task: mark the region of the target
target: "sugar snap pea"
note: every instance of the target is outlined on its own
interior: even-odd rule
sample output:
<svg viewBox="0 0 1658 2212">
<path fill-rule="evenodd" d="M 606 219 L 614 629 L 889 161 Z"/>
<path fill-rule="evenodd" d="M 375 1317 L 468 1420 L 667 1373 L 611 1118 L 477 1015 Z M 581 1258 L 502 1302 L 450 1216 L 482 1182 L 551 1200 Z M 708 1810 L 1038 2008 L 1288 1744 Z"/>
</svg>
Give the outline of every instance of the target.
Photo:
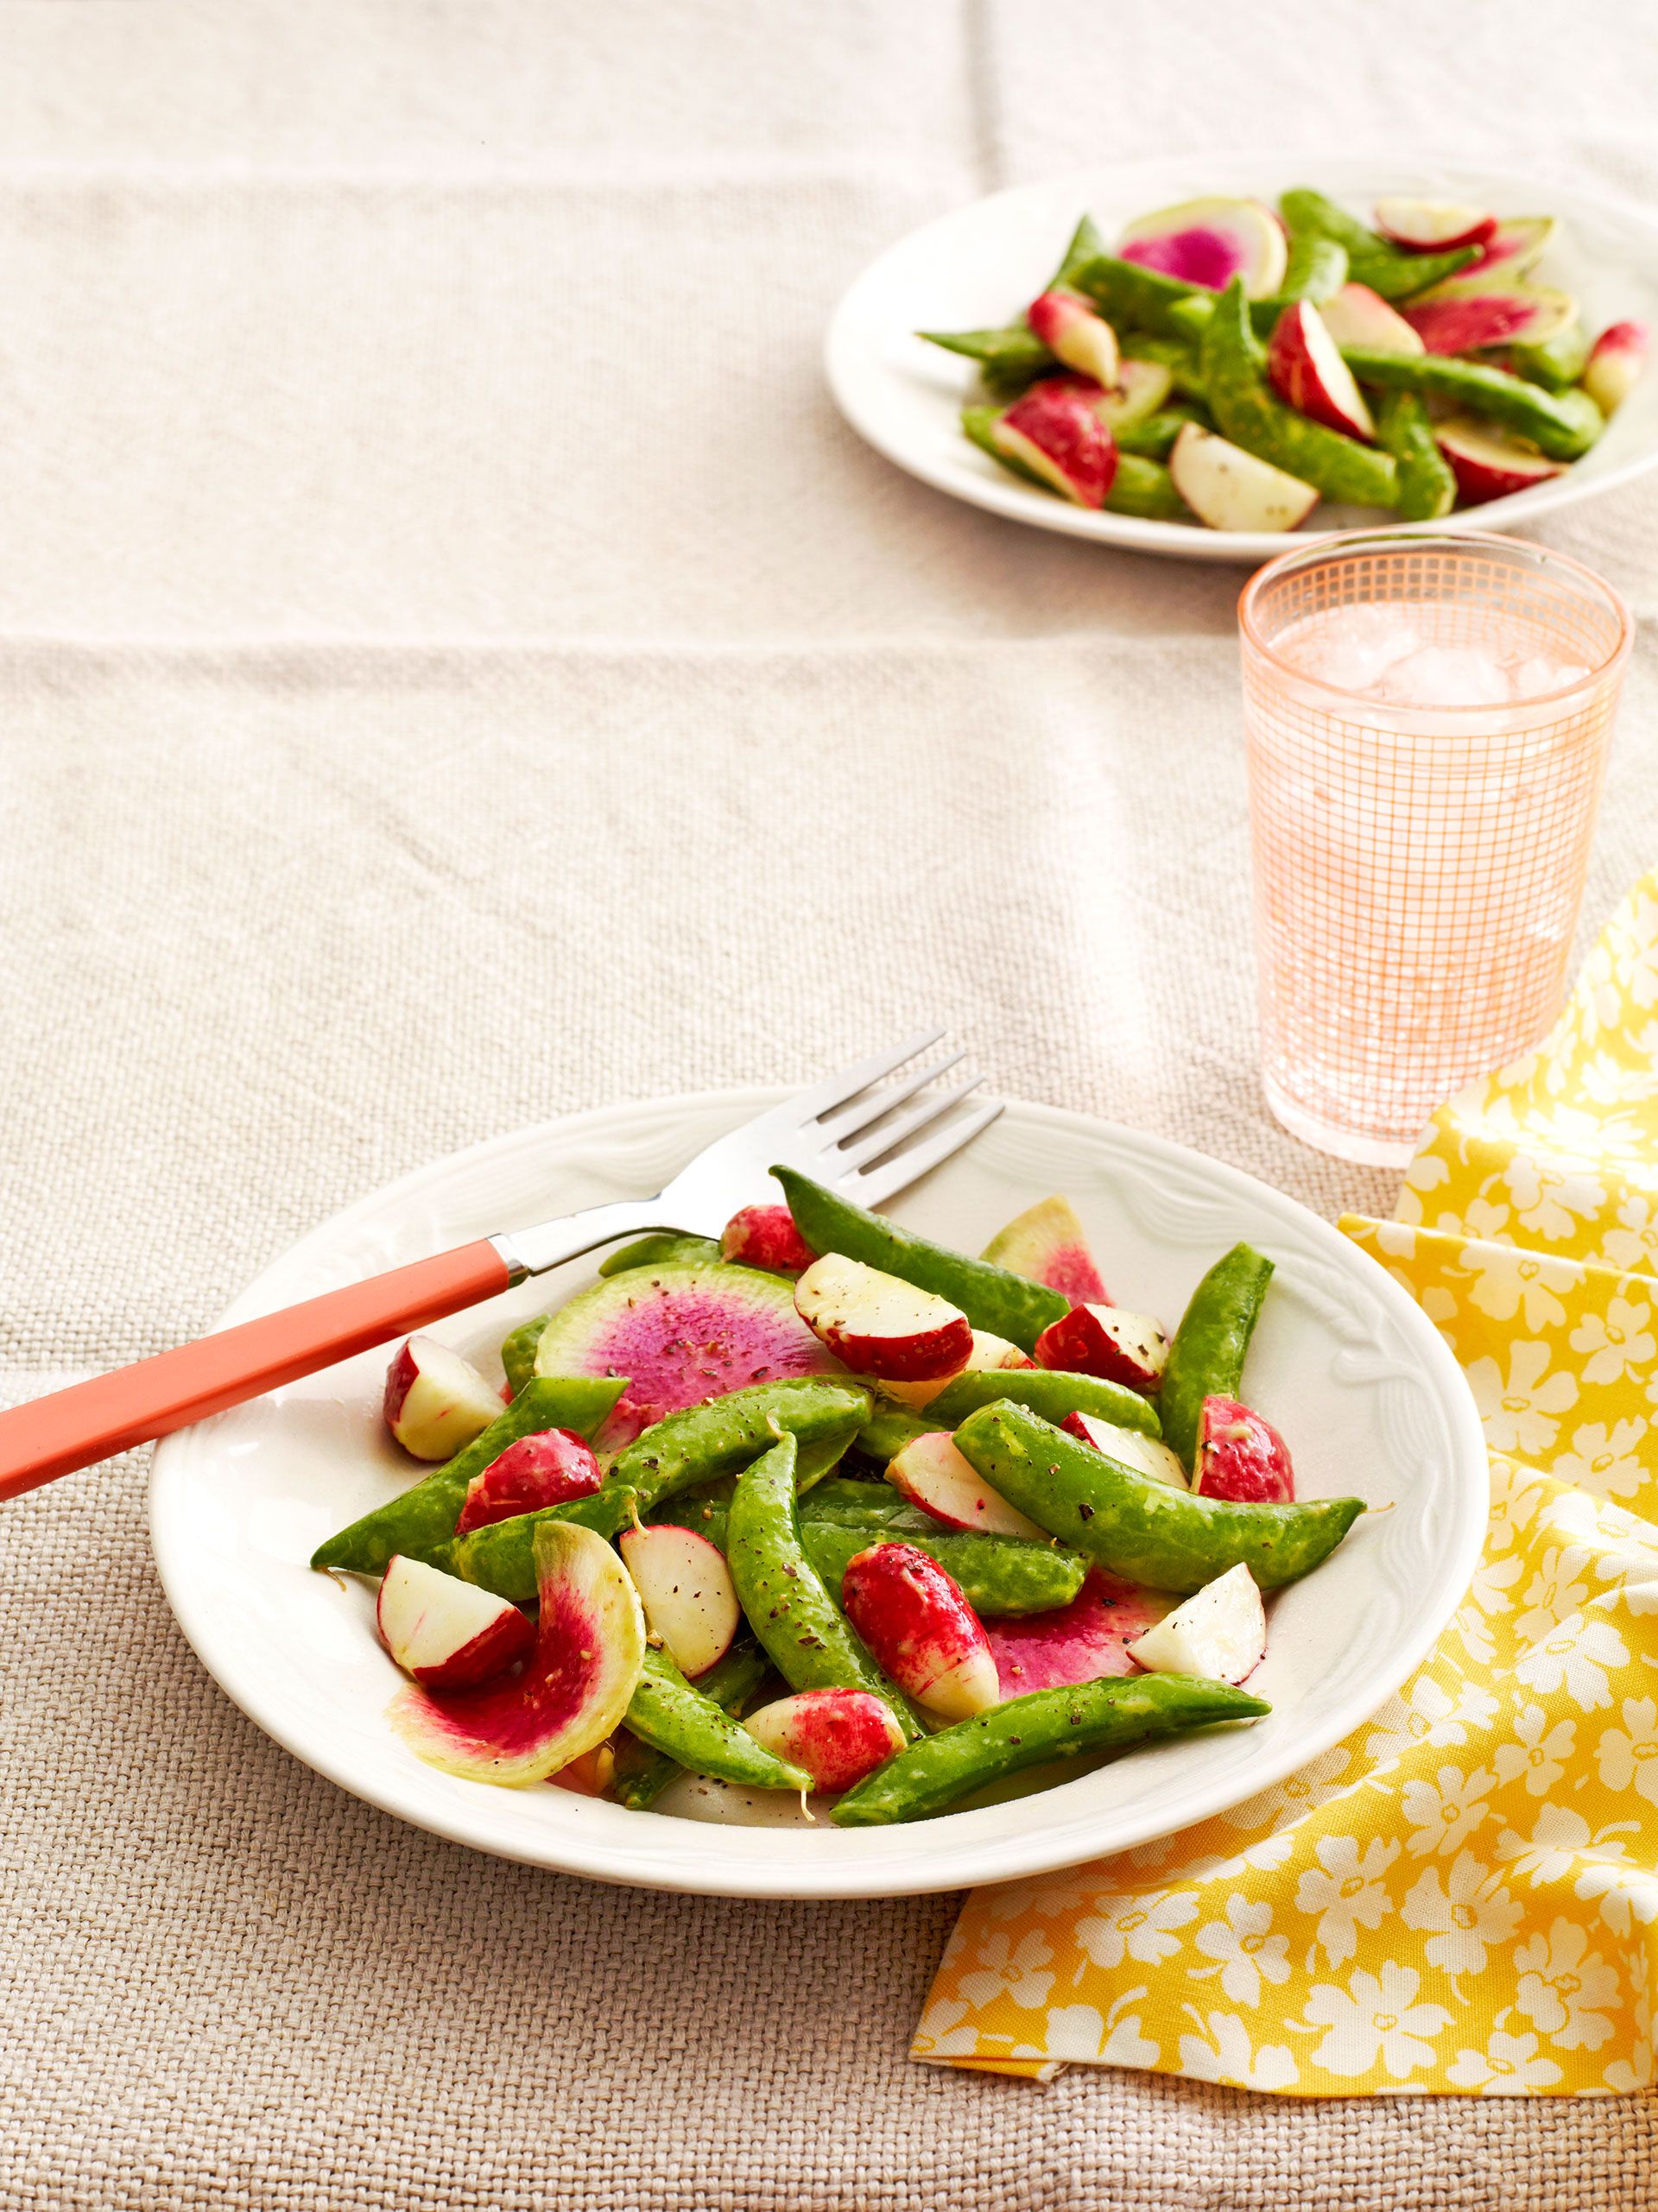
<svg viewBox="0 0 1658 2212">
<path fill-rule="evenodd" d="M 738 1643 L 697 1681 L 696 1689 L 736 1720 L 766 1675 L 769 1662 L 754 1643 Z M 642 1740 L 635 1754 L 619 1764 L 613 1792 L 618 1802 L 630 1810 L 648 1811 L 686 1767 L 677 1758 L 646 1748 Z"/>
<path fill-rule="evenodd" d="M 609 1471 L 605 1487 L 633 1493 L 642 1515 L 669 1496 L 735 1470 L 773 1445 L 779 1425 L 790 1432 L 805 1452 L 808 1446 L 819 1454 L 813 1464 L 820 1474 L 840 1456 L 871 1410 L 870 1392 L 852 1381 L 802 1376 L 751 1385 L 666 1417 L 642 1432 L 618 1455 Z"/>
<path fill-rule="evenodd" d="M 1436 443 L 1424 403 L 1417 394 L 1396 391 L 1386 395 L 1376 417 L 1379 443 L 1395 458 L 1399 475 L 1398 511 L 1406 521 L 1434 520 L 1450 511 L 1457 495 L 1454 473 Z"/>
<path fill-rule="evenodd" d="M 1450 249 L 1436 253 L 1414 253 L 1396 248 L 1318 191 L 1305 187 L 1290 189 L 1281 194 L 1280 207 L 1294 243 L 1300 235 L 1310 232 L 1342 244 L 1349 257 L 1348 276 L 1389 300 L 1406 300 L 1453 275 L 1478 256 L 1477 247 Z"/>
<path fill-rule="evenodd" d="M 1208 389 L 1208 402 L 1224 437 L 1336 500 L 1371 506 L 1393 506 L 1398 496 L 1397 471 L 1391 457 L 1295 413 L 1271 391 L 1261 369 L 1241 280 L 1235 278 L 1218 302 L 1204 334 L 1201 357 Z"/>
<path fill-rule="evenodd" d="M 688 1770 L 744 1786 L 797 1792 L 811 1787 L 807 1773 L 763 1747 L 718 1701 L 688 1682 L 668 1653 L 647 1643 L 642 1674 L 625 1715 L 626 1727 L 642 1741 Z"/>
<path fill-rule="evenodd" d="M 877 1400 L 873 1413 L 855 1439 L 856 1449 L 867 1458 L 883 1465 L 889 1463 L 906 1445 L 940 1424 L 933 1424 L 906 1409 L 889 1402 Z"/>
<path fill-rule="evenodd" d="M 1590 343 L 1588 332 L 1580 318 L 1554 337 L 1533 345 L 1516 344 L 1509 349 L 1509 361 L 1513 373 L 1555 394 L 1565 391 L 1580 380 L 1589 358 Z"/>
<path fill-rule="evenodd" d="M 1191 1594 L 1242 1562 L 1260 1587 L 1273 1589 L 1298 1579 L 1323 1562 L 1365 1508 L 1357 1498 L 1328 1499 L 1290 1505 L 1245 1505 L 1195 1495 L 1128 1469 L 1015 1405 L 988 1406 L 969 1418 L 956 1432 L 957 1447 L 987 1482 L 1040 1526 L 1121 1577 L 1154 1589 Z"/>
<path fill-rule="evenodd" d="M 1107 320 L 1120 331 L 1132 329 L 1167 336 L 1181 336 L 1180 325 L 1169 313 L 1175 303 L 1193 294 L 1202 288 L 1108 254 L 1099 254 L 1080 262 L 1069 276 L 1070 285 L 1093 300 Z"/>
<path fill-rule="evenodd" d="M 1002 327 L 953 332 L 921 331 L 915 334 L 932 344 L 975 361 L 985 387 L 1001 395 L 1009 395 L 1060 365 L 1047 346 L 1022 323 Z"/>
<path fill-rule="evenodd" d="M 542 1313 L 519 1325 L 503 1340 L 501 1356 L 509 1388 L 514 1400 L 519 1396 L 534 1376 L 536 1347 L 552 1317 Z"/>
<path fill-rule="evenodd" d="M 1193 1677 L 1149 1674 L 1100 1679 L 1030 1692 L 951 1726 L 896 1754 L 839 1798 L 829 1816 L 836 1824 L 849 1827 L 879 1825 L 936 1816 L 988 1785 L 1047 1760 L 1111 1751 L 1218 1722 L 1254 1718 L 1270 1710 L 1265 1701 L 1225 1684 Z"/>
<path fill-rule="evenodd" d="M 481 1434 L 459 1452 L 400 1495 L 343 1529 L 318 1547 L 310 1562 L 314 1568 L 377 1575 L 397 1552 L 418 1558 L 452 1535 L 471 1481 L 519 1438 L 554 1428 L 567 1428 L 591 1438 L 627 1386 L 625 1378 L 538 1378 L 529 1383 Z"/>
<path fill-rule="evenodd" d="M 1160 1394 L 1162 1435 L 1189 1471 L 1193 1467 L 1203 1400 L 1210 1394 L 1239 1397 L 1245 1356 L 1274 1270 L 1273 1263 L 1246 1243 L 1239 1243 L 1221 1257 L 1209 1270 L 1193 1293 L 1171 1345 Z"/>
<path fill-rule="evenodd" d="M 1291 234 L 1284 276 L 1277 294 L 1269 304 L 1275 309 L 1300 299 L 1318 305 L 1332 297 L 1347 281 L 1350 253 L 1342 242 L 1318 231 L 1304 230 Z"/>
<path fill-rule="evenodd" d="M 636 1268 L 668 1266 L 712 1266 L 721 1262 L 719 1242 L 710 1238 L 670 1232 L 654 1232 L 617 1248 L 601 1262 L 597 1272 L 604 1279 Z"/>
<path fill-rule="evenodd" d="M 1023 1368 L 969 1372 L 955 1378 L 926 1409 L 927 1425 L 933 1429 L 953 1428 L 970 1413 L 991 1402 L 1009 1401 L 1024 1406 L 1058 1424 L 1070 1413 L 1083 1412 L 1156 1438 L 1162 1431 L 1157 1406 L 1139 1394 L 1104 1379 L 1055 1369 Z"/>
<path fill-rule="evenodd" d="M 1343 349 L 1343 357 L 1363 382 L 1379 388 L 1446 398 L 1501 423 L 1531 441 L 1547 457 L 1566 462 L 1578 458 L 1593 445 L 1605 425 L 1602 414 L 1587 394 L 1575 389 L 1557 394 L 1488 365 L 1447 356 L 1397 354 L 1365 349 Z"/>
<path fill-rule="evenodd" d="M 786 1431 L 769 1451 L 750 1463 L 739 1477 L 728 1514 L 726 1556 L 743 1612 L 775 1665 L 794 1689 L 851 1687 L 870 1691 L 889 1702 L 908 1736 L 915 1737 L 921 1729 L 903 1697 L 883 1674 L 846 1621 L 802 1544 L 795 1494 L 796 1440 Z"/>
<path fill-rule="evenodd" d="M 1115 433 L 1121 457 L 1137 456 L 1157 460 L 1165 460 L 1181 429 L 1188 421 L 1197 421 L 1207 427 L 1207 411 L 1186 403 L 1177 402 L 1157 410 Z"/>
<path fill-rule="evenodd" d="M 1028 1352 L 1041 1331 L 1071 1309 L 1065 1295 L 1022 1276 L 933 1242 L 855 1204 L 792 1169 L 778 1166 L 771 1171 L 783 1190 L 794 1218 L 809 1248 L 820 1254 L 838 1252 L 932 1292 L 959 1307 L 974 1328 L 1006 1337 Z"/>
<path fill-rule="evenodd" d="M 1188 398 L 1203 401 L 1207 392 L 1196 344 L 1182 337 L 1148 332 L 1134 334 L 1124 341 L 1125 348 L 1136 357 L 1158 363 L 1168 369 L 1174 391 Z"/>
<path fill-rule="evenodd" d="M 1106 252 L 1106 241 L 1091 215 L 1085 213 L 1079 220 L 1068 243 L 1064 256 L 1046 289 L 1075 288 L 1077 273 L 1092 261 Z"/>
</svg>

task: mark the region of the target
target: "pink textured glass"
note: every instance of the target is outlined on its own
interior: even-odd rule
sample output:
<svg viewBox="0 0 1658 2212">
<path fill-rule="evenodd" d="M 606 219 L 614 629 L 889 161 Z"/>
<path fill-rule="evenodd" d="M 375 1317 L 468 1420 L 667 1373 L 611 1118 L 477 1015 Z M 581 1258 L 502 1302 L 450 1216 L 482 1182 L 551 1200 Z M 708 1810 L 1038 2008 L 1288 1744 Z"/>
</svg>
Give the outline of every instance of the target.
<svg viewBox="0 0 1658 2212">
<path fill-rule="evenodd" d="M 1433 1109 L 1467 1082 L 1538 1043 L 1560 1010 L 1632 626 L 1619 596 L 1580 564 L 1518 540 L 1448 534 L 1351 536 L 1318 540 L 1269 563 L 1245 587 L 1240 604 L 1264 1086 L 1271 1111 L 1297 1138 L 1337 1156 L 1371 1164 L 1404 1165 Z M 1298 669 L 1316 617 L 1332 633 L 1346 622 L 1414 626 L 1442 665 L 1468 648 L 1508 667 L 1527 655 L 1578 669 L 1563 687 L 1500 705 L 1391 705 Z"/>
</svg>

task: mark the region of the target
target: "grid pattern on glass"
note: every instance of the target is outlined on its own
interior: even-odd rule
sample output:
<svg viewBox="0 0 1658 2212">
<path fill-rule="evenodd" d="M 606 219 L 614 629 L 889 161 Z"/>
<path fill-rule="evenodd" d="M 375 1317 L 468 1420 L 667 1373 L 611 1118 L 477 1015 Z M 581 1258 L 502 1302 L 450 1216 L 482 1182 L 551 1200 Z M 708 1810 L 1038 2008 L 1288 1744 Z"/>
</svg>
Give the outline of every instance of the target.
<svg viewBox="0 0 1658 2212">
<path fill-rule="evenodd" d="M 1264 1069 L 1270 1095 L 1307 1123 L 1405 1147 L 1443 1097 L 1537 1040 L 1557 1011 L 1585 877 L 1621 673 L 1621 610 L 1533 549 L 1493 543 L 1394 540 L 1388 546 L 1292 563 L 1260 580 L 1246 614 L 1244 656 Z M 1294 624 L 1328 610 L 1396 602 L 1432 608 L 1434 645 L 1503 645 L 1602 672 L 1565 696 L 1496 708 L 1405 709 L 1342 695 L 1292 676 L 1269 649 Z"/>
</svg>

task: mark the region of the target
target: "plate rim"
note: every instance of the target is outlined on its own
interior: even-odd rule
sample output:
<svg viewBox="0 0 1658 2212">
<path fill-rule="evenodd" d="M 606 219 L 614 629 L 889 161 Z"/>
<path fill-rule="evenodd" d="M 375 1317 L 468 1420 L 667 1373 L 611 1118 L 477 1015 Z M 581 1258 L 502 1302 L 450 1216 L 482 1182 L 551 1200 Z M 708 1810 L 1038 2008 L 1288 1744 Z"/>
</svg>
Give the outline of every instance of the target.
<svg viewBox="0 0 1658 2212">
<path fill-rule="evenodd" d="M 1658 465 L 1658 435 L 1642 450 L 1595 477 L 1582 477 L 1573 468 L 1544 483 L 1432 521 L 1346 523 L 1281 534 L 1212 531 L 1192 525 L 1085 510 L 1004 477 L 958 471 L 910 448 L 865 406 L 850 382 L 854 364 L 868 359 L 853 332 L 865 286 L 874 285 L 888 263 L 977 211 L 1073 189 L 1084 206 L 1105 178 L 1154 177 L 1210 157 L 1195 154 L 1079 167 L 978 196 L 912 228 L 867 262 L 839 295 L 826 327 L 822 355 L 825 379 L 842 418 L 870 448 L 916 480 L 962 502 L 1013 521 L 1115 549 L 1208 561 L 1259 564 L 1294 547 L 1354 529 L 1403 535 L 1522 527 L 1535 518 L 1629 483 Z M 1613 192 L 1535 173 L 1526 175 L 1478 164 L 1417 165 L 1396 161 L 1391 164 L 1420 179 L 1423 193 L 1461 190 L 1458 179 L 1481 178 L 1501 193 L 1555 194 L 1573 205 L 1549 211 L 1571 220 L 1573 206 L 1632 225 L 1648 235 L 1653 245 L 1652 280 L 1658 287 L 1658 216 Z M 1380 153 L 1294 157 L 1299 168 L 1324 174 L 1339 191 L 1342 174 L 1366 174 L 1390 158 Z M 1288 156 L 1262 151 L 1212 157 L 1216 173 L 1281 167 Z"/>
<path fill-rule="evenodd" d="M 1081 1849 L 1043 1843 L 1043 1828 L 970 1846 L 952 1840 L 947 1872 L 928 1871 L 937 1852 L 917 1852 L 908 1868 L 801 1868 L 780 1858 L 712 1880 L 705 1870 L 681 1879 L 659 1852 L 649 1873 L 621 1865 L 605 1844 L 547 1831 L 547 1848 L 523 1848 L 488 1833 L 490 1803 L 482 1794 L 459 1797 L 453 1815 L 420 1800 L 416 1783 L 367 1786 L 351 1773 L 349 1757 L 313 1740 L 218 1649 L 193 1602 L 186 1559 L 169 1525 L 171 1470 L 206 1448 L 207 1425 L 179 1431 L 155 1447 L 148 1488 L 148 1526 L 157 1576 L 182 1634 L 211 1678 L 250 1721 L 285 1750 L 358 1800 L 446 1840 L 498 1857 L 613 1885 L 699 1895 L 806 1901 L 934 1893 L 1052 1873 L 1176 1834 L 1270 1787 L 1366 1723 L 1429 1653 L 1461 1602 L 1482 1552 L 1488 1516 L 1486 1447 L 1476 1406 L 1453 1355 L 1422 1309 L 1379 1263 L 1320 1215 L 1248 1172 L 1154 1133 L 1070 1109 L 1009 1097 L 1009 1111 L 1046 1125 L 1122 1143 L 1263 1198 L 1311 1229 L 1316 1242 L 1361 1276 L 1399 1323 L 1434 1381 L 1459 1448 L 1458 1539 L 1443 1555 L 1436 1593 L 1364 1690 L 1362 1703 L 1333 1714 L 1250 1776 L 1247 1788 L 1199 1787 L 1174 1819 L 1122 1820 L 1109 1842 Z M 310 1247 L 326 1248 L 351 1229 L 472 1163 L 519 1145 L 529 1149 L 607 1131 L 632 1114 L 753 1113 L 790 1095 L 790 1086 L 767 1085 L 629 1098 L 505 1131 L 436 1159 L 362 1195 L 277 1254 L 219 1317 L 218 1328 L 266 1312 L 292 1294 L 268 1295 L 264 1286 Z M 869 1836 L 927 1835 L 936 1842 L 950 1823 L 977 1817 L 970 1812 Z"/>
</svg>

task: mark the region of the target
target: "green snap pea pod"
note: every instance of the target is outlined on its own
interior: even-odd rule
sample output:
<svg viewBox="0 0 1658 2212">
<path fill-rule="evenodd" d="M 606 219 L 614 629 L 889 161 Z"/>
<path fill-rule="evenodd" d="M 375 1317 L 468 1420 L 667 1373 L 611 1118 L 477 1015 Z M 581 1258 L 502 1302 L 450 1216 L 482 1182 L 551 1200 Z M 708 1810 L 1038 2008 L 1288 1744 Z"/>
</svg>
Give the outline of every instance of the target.
<svg viewBox="0 0 1658 2212">
<path fill-rule="evenodd" d="M 1387 394 L 1376 415 L 1379 443 L 1395 458 L 1399 475 L 1398 511 L 1406 521 L 1432 520 L 1447 514 L 1454 503 L 1457 486 L 1454 473 L 1438 446 L 1423 401 L 1416 394 L 1400 391 Z"/>
<path fill-rule="evenodd" d="M 625 1725 L 641 1741 L 690 1771 L 745 1786 L 800 1792 L 812 1786 L 807 1773 L 765 1749 L 717 1702 L 688 1682 L 667 1650 L 646 1646 L 642 1672 L 625 1715 Z"/>
<path fill-rule="evenodd" d="M 1206 425 L 1207 411 L 1186 403 L 1176 403 L 1151 413 L 1135 424 L 1124 426 L 1115 433 L 1120 456 L 1140 456 L 1156 460 L 1166 458 L 1180 431 L 1188 421 Z"/>
<path fill-rule="evenodd" d="M 724 1712 L 736 1720 L 764 1678 L 769 1663 L 756 1646 L 744 1643 L 733 1646 L 720 1661 L 699 1678 L 696 1688 Z M 617 1801 L 629 1810 L 647 1811 L 654 1804 L 672 1781 L 687 1770 L 680 1760 L 661 1752 L 645 1752 L 642 1742 L 637 1760 L 617 1775 L 613 1792 Z"/>
<path fill-rule="evenodd" d="M 507 1381 L 513 1399 L 517 1398 L 534 1377 L 535 1353 L 539 1341 L 552 1318 L 549 1313 L 535 1316 L 508 1334 L 501 1345 L 501 1356 Z"/>
<path fill-rule="evenodd" d="M 543 1522 L 574 1522 L 611 1539 L 633 1523 L 631 1493 L 607 1488 L 590 1495 L 511 1518 L 427 1545 L 414 1554 L 433 1567 L 522 1604 L 534 1601 L 538 1591 L 534 1551 L 535 1529 Z"/>
<path fill-rule="evenodd" d="M 1076 226 L 1060 265 L 1046 289 L 1076 288 L 1077 272 L 1107 251 L 1104 237 L 1090 215 L 1085 213 Z"/>
<path fill-rule="evenodd" d="M 705 1237 L 668 1232 L 654 1232 L 618 1248 L 601 1261 L 598 1272 L 604 1279 L 636 1268 L 676 1266 L 712 1266 L 720 1263 L 721 1255 L 718 1242 Z"/>
<path fill-rule="evenodd" d="M 833 1523 L 854 1528 L 882 1526 L 917 1529 L 923 1533 L 940 1525 L 906 1501 L 884 1480 L 860 1481 L 832 1476 L 801 1498 L 801 1523 Z"/>
<path fill-rule="evenodd" d="M 919 1735 L 920 1728 L 902 1694 L 886 1679 L 845 1618 L 801 1542 L 795 1491 L 796 1442 L 786 1432 L 769 1451 L 750 1463 L 739 1477 L 727 1518 L 727 1559 L 747 1621 L 792 1689 L 853 1688 L 870 1691 L 889 1703 L 908 1736 Z"/>
<path fill-rule="evenodd" d="M 1171 1345 L 1159 1394 L 1163 1437 L 1189 1471 L 1193 1467 L 1203 1400 L 1209 1394 L 1238 1397 L 1247 1350 L 1274 1271 L 1273 1263 L 1246 1243 L 1237 1244 L 1209 1269 L 1192 1296 Z"/>
<path fill-rule="evenodd" d="M 952 1726 L 896 1754 L 839 1798 L 829 1815 L 835 1824 L 850 1827 L 880 1825 L 937 1815 L 991 1783 L 1045 1761 L 1117 1750 L 1218 1722 L 1254 1718 L 1271 1710 L 1264 1701 L 1227 1684 L 1172 1673 L 1104 1678 L 1030 1692 Z"/>
<path fill-rule="evenodd" d="M 883 1465 L 889 1463 L 906 1445 L 931 1431 L 932 1424 L 904 1408 L 877 1400 L 874 1412 L 855 1438 L 856 1449 L 870 1459 Z"/>
<path fill-rule="evenodd" d="M 794 1219 L 810 1248 L 820 1254 L 834 1251 L 901 1278 L 957 1305 L 975 1328 L 1006 1337 L 1028 1352 L 1041 1331 L 1071 1310 L 1064 1295 L 1022 1276 L 933 1242 L 855 1204 L 789 1168 L 779 1166 L 771 1171 L 783 1190 Z"/>
<path fill-rule="evenodd" d="M 1365 1507 L 1357 1497 L 1269 1506 L 1221 1501 L 1185 1492 L 1124 1467 L 1015 1405 L 982 1408 L 957 1430 L 956 1444 L 972 1466 L 996 1490 L 1038 1524 L 1117 1575 L 1155 1589 L 1191 1594 L 1238 1564 L 1245 1564 L 1262 1589 L 1275 1588 L 1300 1578 L 1326 1558 Z"/>
<path fill-rule="evenodd" d="M 1348 248 L 1340 241 L 1318 231 L 1302 230 L 1291 234 L 1284 277 L 1276 297 L 1265 304 L 1275 310 L 1299 299 L 1317 305 L 1333 297 L 1347 280 L 1349 263 Z"/>
<path fill-rule="evenodd" d="M 1047 345 L 1022 324 L 997 328 L 955 332 L 921 332 L 915 333 L 930 343 L 976 362 L 986 387 L 1006 395 L 1023 388 L 1038 376 L 1059 365 Z"/>
<path fill-rule="evenodd" d="M 1364 349 L 1343 349 L 1343 357 L 1362 382 L 1379 388 L 1446 398 L 1501 423 L 1535 444 L 1549 458 L 1567 462 L 1578 458 L 1592 446 L 1604 427 L 1603 415 L 1587 394 L 1574 389 L 1557 395 L 1493 367 L 1452 357 L 1395 354 Z"/>
<path fill-rule="evenodd" d="M 1397 498 L 1397 471 L 1391 457 L 1305 417 L 1284 404 L 1269 388 L 1259 365 L 1257 344 L 1251 332 L 1241 281 L 1236 278 L 1221 298 L 1205 332 L 1201 357 L 1209 389 L 1208 401 L 1224 437 L 1309 484 L 1330 498 L 1357 504 L 1391 507 Z"/>
<path fill-rule="evenodd" d="M 1188 398 L 1203 401 L 1207 392 L 1197 346 L 1184 338 L 1147 332 L 1124 341 L 1125 349 L 1137 357 L 1158 363 L 1168 368 L 1174 390 Z"/>
<path fill-rule="evenodd" d="M 1131 452 L 1120 438 L 1117 467 L 1104 503 L 1106 510 L 1154 519 L 1173 519 L 1187 511 L 1165 468 Z M 963 408 L 960 419 L 965 435 L 1011 473 L 1046 491 L 1053 489 L 1032 469 L 997 446 L 993 433 L 1000 410 L 990 406 L 971 406 Z"/>
<path fill-rule="evenodd" d="M 329 1538 L 312 1556 L 313 1567 L 371 1575 L 382 1573 L 396 1552 L 424 1558 L 430 1548 L 452 1536 L 471 1481 L 520 1437 L 561 1427 L 591 1438 L 627 1386 L 625 1378 L 538 1378 L 528 1384 L 472 1443 L 400 1495 Z"/>
<path fill-rule="evenodd" d="M 926 1409 L 927 1425 L 933 1429 L 953 1428 L 978 1407 L 995 1402 L 1011 1402 L 1026 1407 L 1058 1425 L 1069 1413 L 1083 1412 L 1154 1437 L 1161 1435 L 1161 1414 L 1152 1401 L 1124 1387 L 1103 1379 L 1058 1370 L 1031 1368 L 975 1371 L 958 1375 Z"/>
<path fill-rule="evenodd" d="M 1590 349 L 1589 333 L 1579 318 L 1555 337 L 1536 344 L 1514 346 L 1509 351 L 1513 373 L 1552 392 L 1561 393 L 1578 382 L 1586 365 Z"/>
<path fill-rule="evenodd" d="M 605 1485 L 634 1494 L 642 1515 L 676 1493 L 730 1473 L 773 1446 L 779 1425 L 788 1431 L 802 1449 L 820 1446 L 837 1460 L 871 1410 L 870 1391 L 853 1382 L 805 1376 L 751 1385 L 697 1406 L 668 1415 L 643 1431 L 616 1457 Z"/>
<path fill-rule="evenodd" d="M 1389 300 L 1406 299 L 1453 275 L 1478 256 L 1478 248 L 1449 249 L 1439 253 L 1413 253 L 1395 247 L 1322 193 L 1310 188 L 1292 188 L 1281 195 L 1280 208 L 1293 240 L 1308 231 L 1342 245 L 1349 256 L 1348 276 Z"/>
<path fill-rule="evenodd" d="M 1106 319 L 1120 331 L 1131 328 L 1166 336 L 1181 336 L 1180 325 L 1169 313 L 1177 301 L 1191 297 L 1201 288 L 1106 253 L 1082 261 L 1071 273 L 1070 285 L 1094 301 Z"/>
</svg>

